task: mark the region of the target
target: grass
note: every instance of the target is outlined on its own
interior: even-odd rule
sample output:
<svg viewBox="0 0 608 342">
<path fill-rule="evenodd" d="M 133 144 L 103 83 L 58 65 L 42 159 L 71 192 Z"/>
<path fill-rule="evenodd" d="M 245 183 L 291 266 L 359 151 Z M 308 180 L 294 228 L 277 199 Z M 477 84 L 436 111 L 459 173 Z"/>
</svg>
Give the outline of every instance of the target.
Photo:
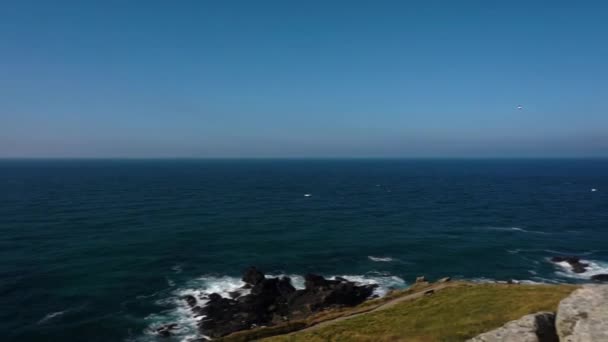
<svg viewBox="0 0 608 342">
<path fill-rule="evenodd" d="M 516 319 L 527 314 L 542 311 L 555 311 L 560 300 L 566 296 L 577 287 L 568 285 L 546 285 L 462 284 L 438 291 L 433 295 L 399 303 L 389 308 L 370 312 L 309 331 L 276 336 L 264 339 L 265 342 L 338 341 L 462 341 L 484 332 L 498 327 L 509 321 Z"/>
</svg>

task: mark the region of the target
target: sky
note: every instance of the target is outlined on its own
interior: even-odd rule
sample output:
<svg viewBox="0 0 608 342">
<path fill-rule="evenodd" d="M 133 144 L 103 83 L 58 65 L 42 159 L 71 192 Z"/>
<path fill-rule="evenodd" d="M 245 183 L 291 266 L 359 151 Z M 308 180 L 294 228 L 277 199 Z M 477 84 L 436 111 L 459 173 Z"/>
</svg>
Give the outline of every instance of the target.
<svg viewBox="0 0 608 342">
<path fill-rule="evenodd" d="M 4 0 L 0 2 L 0 157 L 11 158 L 142 158 L 393 157 L 608 157 L 608 2 L 602 1 L 314 1 L 209 1 L 61 1 Z"/>
</svg>

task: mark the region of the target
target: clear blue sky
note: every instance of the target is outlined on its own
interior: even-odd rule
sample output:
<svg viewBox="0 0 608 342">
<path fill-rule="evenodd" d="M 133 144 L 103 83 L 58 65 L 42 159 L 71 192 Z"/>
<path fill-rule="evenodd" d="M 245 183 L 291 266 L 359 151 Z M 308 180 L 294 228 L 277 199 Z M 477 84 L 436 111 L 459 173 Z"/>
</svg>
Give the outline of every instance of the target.
<svg viewBox="0 0 608 342">
<path fill-rule="evenodd" d="M 0 157 L 423 157 L 608 156 L 608 2 L 602 1 L 129 1 L 4 1 L 0 5 Z"/>
</svg>

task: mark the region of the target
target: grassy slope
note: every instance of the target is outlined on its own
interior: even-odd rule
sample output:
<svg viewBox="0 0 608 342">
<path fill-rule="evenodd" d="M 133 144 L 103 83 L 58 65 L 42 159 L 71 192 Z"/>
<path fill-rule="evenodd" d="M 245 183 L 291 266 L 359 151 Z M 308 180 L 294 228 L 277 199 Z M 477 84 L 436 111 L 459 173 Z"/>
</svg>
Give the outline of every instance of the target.
<svg viewBox="0 0 608 342">
<path fill-rule="evenodd" d="M 272 337 L 262 340 L 267 342 L 304 341 L 461 341 L 500 326 L 511 320 L 517 319 L 524 315 L 540 311 L 555 311 L 559 301 L 576 288 L 574 286 L 530 285 L 508 285 L 486 284 L 484 285 L 463 285 L 441 290 L 432 295 L 410 301 L 403 302 L 389 308 L 368 313 L 310 331 Z"/>
</svg>

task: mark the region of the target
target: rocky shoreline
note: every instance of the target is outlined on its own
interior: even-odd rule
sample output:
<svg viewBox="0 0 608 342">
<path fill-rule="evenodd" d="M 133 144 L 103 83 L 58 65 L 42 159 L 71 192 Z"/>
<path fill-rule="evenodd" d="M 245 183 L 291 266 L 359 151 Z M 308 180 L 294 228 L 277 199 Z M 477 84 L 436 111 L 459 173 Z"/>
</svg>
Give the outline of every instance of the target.
<svg viewBox="0 0 608 342">
<path fill-rule="evenodd" d="M 231 298 L 226 298 L 216 293 L 200 298 L 190 295 L 182 298 L 189 306 L 193 316 L 203 318 L 198 322 L 198 327 L 201 334 L 210 338 L 222 337 L 232 333 L 262 326 L 272 326 L 294 320 L 305 318 L 314 313 L 330 308 L 355 306 L 374 296 L 373 292 L 377 285 L 359 285 L 346 279 L 338 277 L 327 279 L 320 275 L 310 274 L 305 275 L 305 289 L 297 289 L 293 286 L 289 277 L 266 277 L 263 272 L 254 267 L 250 267 L 243 273 L 242 280 L 245 284 L 242 288 L 229 294 Z M 169 324 L 157 328 L 156 332 L 159 336 L 168 337 L 172 335 L 172 330 L 177 328 L 177 324 Z"/>
<path fill-rule="evenodd" d="M 202 341 L 224 337 L 231 334 L 260 327 L 270 327 L 304 319 L 323 310 L 335 308 L 354 307 L 376 296 L 373 292 L 379 285 L 364 285 L 339 277 L 328 279 L 316 274 L 306 274 L 304 289 L 296 289 L 289 277 L 268 277 L 260 270 L 253 266 L 244 271 L 241 279 L 245 285 L 224 297 L 217 293 L 200 296 L 188 295 L 181 298 L 187 304 L 193 317 L 198 319 L 197 327 L 203 338 L 195 341 Z M 575 256 L 553 256 L 550 261 L 563 267 L 569 267 L 573 273 L 584 273 L 588 271 L 590 264 Z M 179 328 L 175 322 L 155 328 L 155 333 L 161 337 L 171 337 Z M 608 282 L 608 274 L 596 274 L 589 277 L 596 282 Z M 415 283 L 428 283 L 424 277 L 420 277 Z M 518 281 L 495 282 L 515 285 Z M 437 283 L 448 282 L 450 278 L 444 278 Z M 539 317 L 527 319 L 534 322 Z"/>
</svg>

